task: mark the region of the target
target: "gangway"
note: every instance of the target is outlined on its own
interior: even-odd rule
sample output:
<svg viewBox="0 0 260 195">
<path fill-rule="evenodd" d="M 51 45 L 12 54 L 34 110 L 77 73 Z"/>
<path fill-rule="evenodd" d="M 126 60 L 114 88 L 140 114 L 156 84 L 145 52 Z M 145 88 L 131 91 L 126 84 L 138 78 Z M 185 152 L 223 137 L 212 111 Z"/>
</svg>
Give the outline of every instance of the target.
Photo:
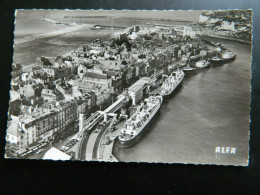
<svg viewBox="0 0 260 195">
<path fill-rule="evenodd" d="M 111 116 L 111 115 L 113 116 L 112 123 L 113 124 L 115 120 L 115 116 L 114 112 L 115 112 L 122 107 L 123 103 L 123 100 L 125 100 L 125 96 L 120 96 L 116 102 L 115 102 L 104 111 L 97 111 L 88 118 L 84 123 L 84 127 L 78 132 L 77 139 L 81 141 L 80 142 L 78 150 L 78 155 L 82 154 L 81 153 L 81 150 L 84 139 L 83 138 L 84 134 L 86 131 L 87 130 L 91 130 L 94 126 L 98 124 L 103 117 L 105 122 L 106 121 L 108 120 L 108 115 Z M 88 154 L 88 156 L 92 156 L 92 152 L 91 154 Z M 110 124 L 111 126 L 108 128 L 111 129 L 112 125 Z M 106 128 L 105 133 L 107 130 Z M 94 138 L 97 139 L 97 138 L 98 137 Z M 94 141 L 93 143 L 95 143 Z M 92 145 L 91 143 L 90 145 Z"/>
<path fill-rule="evenodd" d="M 119 97 L 117 101 L 116 101 L 110 106 L 105 110 L 103 111 L 106 113 L 112 113 L 116 112 L 120 107 L 121 109 L 121 107 L 123 103 L 123 101 L 125 98 L 126 97 L 122 96 L 120 97 Z"/>
<path fill-rule="evenodd" d="M 79 131 L 78 135 L 78 139 L 81 139 L 85 130 L 91 129 L 93 127 L 100 121 L 103 116 L 102 114 L 97 111 L 93 114 L 85 121 L 83 129 Z"/>
<path fill-rule="evenodd" d="M 111 112 L 111 114 L 116 112 L 117 110 L 121 108 L 125 99 L 125 96 L 119 96 L 118 100 L 111 105 L 106 109 L 103 111 L 97 111 L 101 114 L 104 115 L 104 121 L 108 121 L 108 114 L 110 114 Z"/>
<path fill-rule="evenodd" d="M 85 120 L 85 124 L 84 128 L 86 129 L 90 126 L 92 126 L 95 122 L 96 124 L 97 120 L 99 120 L 102 116 L 98 111 L 96 112 L 90 116 L 87 120 L 86 122 Z"/>
<path fill-rule="evenodd" d="M 99 122 L 102 117 L 106 118 L 108 114 L 110 115 L 117 111 L 119 109 L 120 109 L 123 104 L 123 100 L 126 98 L 124 96 L 120 96 L 116 102 L 115 102 L 106 109 L 103 111 L 97 111 L 89 117 L 85 123 L 84 124 L 84 128 L 80 131 L 85 131 L 87 129 L 91 128 Z"/>
</svg>

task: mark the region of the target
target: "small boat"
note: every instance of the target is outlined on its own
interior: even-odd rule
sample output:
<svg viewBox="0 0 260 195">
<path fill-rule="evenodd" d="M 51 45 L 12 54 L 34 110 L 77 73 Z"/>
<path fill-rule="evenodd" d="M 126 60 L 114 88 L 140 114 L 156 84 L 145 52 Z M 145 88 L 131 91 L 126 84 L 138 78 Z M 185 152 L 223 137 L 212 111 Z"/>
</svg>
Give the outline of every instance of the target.
<svg viewBox="0 0 260 195">
<path fill-rule="evenodd" d="M 234 53 L 228 50 L 224 50 L 226 51 L 222 54 L 222 58 L 224 62 L 226 62 L 234 60 L 236 56 Z"/>
<path fill-rule="evenodd" d="M 206 60 L 199 60 L 201 61 L 197 61 L 195 65 L 196 68 L 204 68 L 210 65 L 210 62 Z"/>
<path fill-rule="evenodd" d="M 197 69 L 195 68 L 193 68 L 189 66 L 187 66 L 181 69 L 185 72 L 187 72 L 192 71 Z"/>
<path fill-rule="evenodd" d="M 209 60 L 209 61 L 213 63 L 222 63 L 223 61 L 223 59 L 217 56 L 214 57 Z"/>
<path fill-rule="evenodd" d="M 194 71 L 195 70 L 197 69 L 190 66 L 190 58 L 189 61 L 188 65 L 182 68 L 182 70 L 186 73 L 190 73 Z"/>
<path fill-rule="evenodd" d="M 186 72 L 184 73 L 186 74 L 194 72 L 194 70 L 195 70 L 197 69 L 192 67 L 188 64 L 187 66 L 182 68 L 182 71 Z"/>
</svg>

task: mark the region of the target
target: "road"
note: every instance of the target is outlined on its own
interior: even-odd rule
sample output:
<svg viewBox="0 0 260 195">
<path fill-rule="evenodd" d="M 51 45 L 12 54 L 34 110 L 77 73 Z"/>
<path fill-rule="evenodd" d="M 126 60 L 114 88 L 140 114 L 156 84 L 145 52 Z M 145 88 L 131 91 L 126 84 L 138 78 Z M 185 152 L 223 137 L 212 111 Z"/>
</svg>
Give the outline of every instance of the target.
<svg viewBox="0 0 260 195">
<path fill-rule="evenodd" d="M 89 137 L 86 148 L 86 155 L 85 160 L 94 160 L 92 159 L 93 151 L 97 137 L 98 137 L 99 133 L 95 133 L 94 130 Z"/>
<path fill-rule="evenodd" d="M 74 134 L 70 136 L 66 138 L 66 139 L 59 142 L 55 143 L 51 145 L 49 145 L 44 148 L 43 147 L 43 152 L 39 154 L 34 154 L 28 157 L 28 159 L 42 159 L 45 153 L 52 147 L 54 147 L 58 149 L 67 143 L 75 134 Z"/>
</svg>

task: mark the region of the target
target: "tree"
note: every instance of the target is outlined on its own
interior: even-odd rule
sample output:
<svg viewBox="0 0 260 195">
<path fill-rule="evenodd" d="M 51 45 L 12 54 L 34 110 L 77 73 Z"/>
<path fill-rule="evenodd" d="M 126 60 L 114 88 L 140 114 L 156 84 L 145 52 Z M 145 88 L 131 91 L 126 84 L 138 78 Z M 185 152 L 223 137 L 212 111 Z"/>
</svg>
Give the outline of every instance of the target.
<svg viewBox="0 0 260 195">
<path fill-rule="evenodd" d="M 19 116 L 21 113 L 21 107 L 20 109 L 21 104 L 21 100 L 15 100 L 11 102 L 10 101 L 9 110 L 9 116 L 13 115 L 15 116 Z"/>
<path fill-rule="evenodd" d="M 20 63 L 16 63 L 16 64 L 12 66 L 12 70 L 14 71 L 18 70 L 22 68 L 22 65 Z"/>
<path fill-rule="evenodd" d="M 41 57 L 41 62 L 42 60 L 43 65 L 52 65 L 52 64 L 47 58 L 43 57 Z"/>
<path fill-rule="evenodd" d="M 35 87 L 34 91 L 35 89 L 35 96 L 40 97 L 41 97 L 41 92 L 43 88 L 43 86 L 44 85 L 40 84 L 36 86 Z"/>
<path fill-rule="evenodd" d="M 137 57 L 140 59 L 146 58 L 146 55 L 142 54 L 141 54 Z"/>
<path fill-rule="evenodd" d="M 165 34 L 164 36 L 164 32 L 162 35 L 162 39 L 166 39 Z"/>
<path fill-rule="evenodd" d="M 123 65 L 127 65 L 128 64 L 124 59 L 121 64 Z"/>
</svg>

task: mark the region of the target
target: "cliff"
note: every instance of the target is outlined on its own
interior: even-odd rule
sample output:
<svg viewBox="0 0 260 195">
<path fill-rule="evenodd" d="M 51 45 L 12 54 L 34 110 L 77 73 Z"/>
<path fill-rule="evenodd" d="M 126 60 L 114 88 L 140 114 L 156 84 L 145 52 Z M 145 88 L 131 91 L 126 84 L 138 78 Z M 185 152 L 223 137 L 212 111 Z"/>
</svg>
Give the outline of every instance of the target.
<svg viewBox="0 0 260 195">
<path fill-rule="evenodd" d="M 223 11 L 212 11 L 202 12 L 199 18 L 199 23 L 201 27 L 202 34 L 217 36 L 229 38 L 243 41 L 247 42 L 251 42 L 252 34 L 252 10 L 227 10 Z"/>
</svg>

